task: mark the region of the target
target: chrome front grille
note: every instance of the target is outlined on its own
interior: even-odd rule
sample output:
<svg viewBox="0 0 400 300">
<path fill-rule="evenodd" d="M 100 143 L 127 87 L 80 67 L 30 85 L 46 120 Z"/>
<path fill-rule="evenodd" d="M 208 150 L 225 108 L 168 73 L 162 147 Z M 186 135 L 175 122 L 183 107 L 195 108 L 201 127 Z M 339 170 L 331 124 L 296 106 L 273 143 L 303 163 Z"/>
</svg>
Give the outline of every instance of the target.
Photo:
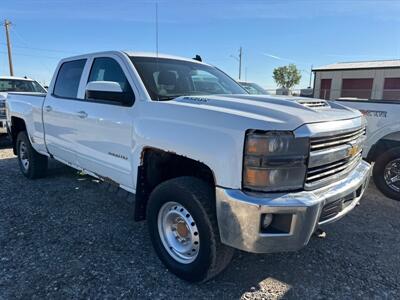
<svg viewBox="0 0 400 300">
<path fill-rule="evenodd" d="M 311 139 L 311 151 L 324 149 L 336 146 L 348 144 L 358 140 L 361 136 L 365 135 L 365 127 L 364 127 L 357 130 L 346 133 L 331 136 L 327 137 L 315 138 Z"/>
<path fill-rule="evenodd" d="M 307 172 L 306 184 L 310 184 L 315 182 L 321 180 L 325 179 L 333 175 L 339 174 L 339 173 L 351 171 L 361 160 L 361 152 L 350 159 L 348 158 L 332 163 L 313 168 L 309 168 Z"/>
<path fill-rule="evenodd" d="M 362 158 L 362 147 L 365 137 L 365 127 L 339 134 L 331 135 L 323 137 L 310 138 L 310 154 L 305 183 L 306 189 L 314 189 L 330 183 L 334 181 L 342 178 L 356 167 Z"/>
<path fill-rule="evenodd" d="M 3 100 L 4 101 L 0 101 L 0 118 L 6 118 L 6 114 L 5 101 Z"/>
</svg>

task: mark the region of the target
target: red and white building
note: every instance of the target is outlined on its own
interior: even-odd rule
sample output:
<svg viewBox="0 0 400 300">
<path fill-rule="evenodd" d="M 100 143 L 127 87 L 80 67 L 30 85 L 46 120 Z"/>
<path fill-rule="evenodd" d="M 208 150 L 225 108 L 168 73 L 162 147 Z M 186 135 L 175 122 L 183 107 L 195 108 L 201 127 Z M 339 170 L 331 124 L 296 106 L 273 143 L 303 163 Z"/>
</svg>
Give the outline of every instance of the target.
<svg viewBox="0 0 400 300">
<path fill-rule="evenodd" d="M 381 60 L 379 61 L 372 61 L 350 62 L 337 63 L 319 67 L 313 69 L 314 75 L 314 97 L 324 99 L 355 98 L 365 100 L 400 100 L 400 60 Z"/>
</svg>

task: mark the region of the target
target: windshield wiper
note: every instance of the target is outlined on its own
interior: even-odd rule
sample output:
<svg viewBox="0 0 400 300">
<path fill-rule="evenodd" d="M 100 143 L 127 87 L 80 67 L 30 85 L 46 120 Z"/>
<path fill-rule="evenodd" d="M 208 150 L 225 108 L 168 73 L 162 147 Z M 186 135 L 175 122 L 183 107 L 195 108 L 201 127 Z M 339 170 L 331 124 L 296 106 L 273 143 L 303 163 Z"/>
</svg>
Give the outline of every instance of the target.
<svg viewBox="0 0 400 300">
<path fill-rule="evenodd" d="M 161 101 L 165 101 L 172 100 L 176 98 L 183 96 L 181 95 L 173 95 L 171 96 L 158 96 L 158 100 Z"/>
</svg>

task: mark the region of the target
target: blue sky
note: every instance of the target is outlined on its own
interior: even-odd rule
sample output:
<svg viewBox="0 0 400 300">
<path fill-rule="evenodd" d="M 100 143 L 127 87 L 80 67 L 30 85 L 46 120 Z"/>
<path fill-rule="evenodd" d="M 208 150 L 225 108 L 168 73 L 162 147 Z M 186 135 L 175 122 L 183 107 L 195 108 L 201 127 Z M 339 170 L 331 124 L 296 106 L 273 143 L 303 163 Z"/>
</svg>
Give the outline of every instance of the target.
<svg viewBox="0 0 400 300">
<path fill-rule="evenodd" d="M 400 1 L 371 1 L 365 0 L 307 1 L 215 0 L 171 1 L 159 0 L 159 52 L 189 57 L 200 54 L 206 62 L 218 66 L 234 78 L 238 78 L 238 62 L 230 56 L 238 54 L 239 47 L 243 46 L 243 68 L 242 79 L 257 82 L 268 88 L 274 88 L 275 84 L 272 78 L 272 72 L 275 67 L 293 63 L 301 69 L 303 78 L 299 87 L 307 87 L 310 65 L 317 66 L 342 61 L 386 59 L 400 58 Z M 58 60 L 66 56 L 102 50 L 122 50 L 155 51 L 155 1 L 101 0 L 38 0 L 24 1 L 14 0 L 1 3 L 0 20 L 9 19 L 14 23 L 11 33 L 15 74 L 19 76 L 27 75 L 41 82 L 49 83 Z M 0 30 L 0 75 L 8 75 L 8 68 L 4 29 Z"/>
</svg>

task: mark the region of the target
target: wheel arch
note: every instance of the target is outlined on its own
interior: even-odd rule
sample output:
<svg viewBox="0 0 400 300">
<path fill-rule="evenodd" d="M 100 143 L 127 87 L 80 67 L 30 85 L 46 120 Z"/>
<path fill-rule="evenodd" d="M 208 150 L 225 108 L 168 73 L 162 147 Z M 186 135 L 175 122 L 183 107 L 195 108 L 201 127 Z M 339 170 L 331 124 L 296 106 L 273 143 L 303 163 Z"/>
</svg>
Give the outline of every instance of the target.
<svg viewBox="0 0 400 300">
<path fill-rule="evenodd" d="M 371 162 L 375 161 L 378 155 L 388 150 L 396 147 L 400 147 L 400 131 L 396 131 L 398 132 L 393 132 L 384 136 L 375 143 L 370 149 L 366 157 L 367 161 Z"/>
<path fill-rule="evenodd" d="M 17 138 L 19 133 L 23 131 L 27 131 L 27 129 L 26 124 L 24 119 L 18 117 L 12 116 L 11 119 L 11 123 L 10 130 L 13 148 L 13 152 L 16 156 L 17 152 Z M 29 134 L 28 137 L 29 139 Z"/>
<path fill-rule="evenodd" d="M 138 167 L 135 202 L 135 221 L 146 220 L 146 207 L 150 194 L 157 185 L 167 180 L 182 176 L 192 176 L 203 180 L 214 186 L 216 185 L 215 175 L 211 168 L 202 162 L 174 153 L 151 147 L 146 147 L 142 149 L 141 158 L 141 163 Z"/>
</svg>

